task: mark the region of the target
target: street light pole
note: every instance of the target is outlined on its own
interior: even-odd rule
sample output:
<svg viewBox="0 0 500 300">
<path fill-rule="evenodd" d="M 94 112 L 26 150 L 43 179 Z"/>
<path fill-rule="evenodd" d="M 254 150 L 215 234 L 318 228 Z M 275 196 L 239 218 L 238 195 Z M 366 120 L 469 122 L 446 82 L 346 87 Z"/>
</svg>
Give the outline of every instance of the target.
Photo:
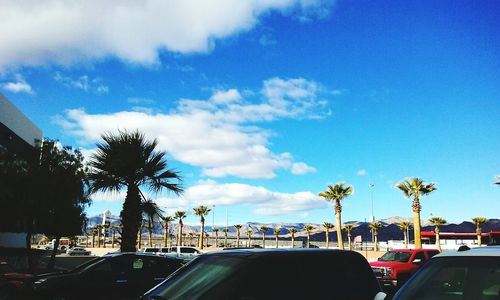
<svg viewBox="0 0 500 300">
<path fill-rule="evenodd" d="M 211 229 L 212 233 L 214 230 L 215 224 L 214 226 L 215 222 L 214 224 L 215 209 L 215 205 L 212 205 L 212 231 Z"/>
<path fill-rule="evenodd" d="M 374 210 L 373 193 L 373 189 L 374 185 L 373 183 L 369 183 L 370 192 L 371 202 L 371 221 L 372 223 L 375 222 Z M 373 230 L 371 230 L 372 240 L 373 243 L 374 241 L 374 234 Z"/>
</svg>

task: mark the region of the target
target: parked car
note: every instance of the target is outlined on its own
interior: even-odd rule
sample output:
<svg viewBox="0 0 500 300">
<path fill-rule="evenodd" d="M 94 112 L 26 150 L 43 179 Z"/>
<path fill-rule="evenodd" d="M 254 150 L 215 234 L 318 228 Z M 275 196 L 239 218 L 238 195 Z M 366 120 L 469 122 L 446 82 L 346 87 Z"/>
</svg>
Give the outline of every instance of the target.
<svg viewBox="0 0 500 300">
<path fill-rule="evenodd" d="M 383 299 L 384 295 L 381 291 L 377 281 L 365 258 L 357 252 L 336 250 L 316 249 L 241 249 L 207 253 L 200 256 L 176 272 L 166 280 L 146 293 L 141 299 L 145 300 L 160 299 L 202 299 L 206 300 L 241 299 L 328 299 L 361 300 Z"/>
<path fill-rule="evenodd" d="M 203 252 L 194 247 L 188 246 L 175 246 L 171 247 L 166 247 L 160 248 L 157 254 L 176 257 L 185 260 L 190 260 L 194 258 L 203 253 Z"/>
<path fill-rule="evenodd" d="M 387 252 L 375 262 L 370 262 L 370 265 L 385 292 L 393 293 L 400 287 L 423 265 L 432 257 L 437 254 L 439 254 L 439 251 L 434 249 L 395 249 Z"/>
<path fill-rule="evenodd" d="M 80 247 L 72 247 L 74 248 L 69 248 L 66 252 L 67 254 L 71 256 L 78 255 L 89 255 L 92 253 L 84 248 Z"/>
<path fill-rule="evenodd" d="M 469 249 L 462 251 L 448 251 L 435 256 L 406 283 L 397 293 L 393 299 L 396 300 L 416 300 L 421 299 L 425 300 L 442 299 L 450 300 L 475 299 L 487 300 L 500 299 L 500 246 L 489 246 Z"/>
<path fill-rule="evenodd" d="M 169 257 L 163 257 L 142 253 L 112 253 L 89 261 L 68 272 L 42 275 L 35 276 L 25 287 L 23 295 L 25 299 L 135 299 L 146 291 L 162 281 L 182 265 L 182 260 Z"/>
</svg>

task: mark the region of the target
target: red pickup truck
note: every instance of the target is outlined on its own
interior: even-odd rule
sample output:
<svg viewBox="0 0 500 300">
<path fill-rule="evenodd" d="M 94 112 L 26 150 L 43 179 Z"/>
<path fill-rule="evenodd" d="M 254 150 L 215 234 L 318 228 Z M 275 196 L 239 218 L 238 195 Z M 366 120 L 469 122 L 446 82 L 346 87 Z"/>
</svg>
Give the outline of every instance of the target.
<svg viewBox="0 0 500 300">
<path fill-rule="evenodd" d="M 439 253 L 439 251 L 434 249 L 394 249 L 386 253 L 375 262 L 370 262 L 370 265 L 383 289 L 389 292 L 401 287 L 413 274 L 433 256 Z"/>
</svg>

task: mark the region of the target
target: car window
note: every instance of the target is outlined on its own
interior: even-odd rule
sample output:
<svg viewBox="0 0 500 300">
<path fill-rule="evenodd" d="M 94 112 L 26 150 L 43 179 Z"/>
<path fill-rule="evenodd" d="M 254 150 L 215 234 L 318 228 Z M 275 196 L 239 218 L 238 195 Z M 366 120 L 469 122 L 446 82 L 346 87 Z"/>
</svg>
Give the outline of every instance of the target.
<svg viewBox="0 0 500 300">
<path fill-rule="evenodd" d="M 411 252 L 403 252 L 395 251 L 391 251 L 386 253 L 378 260 L 382 261 L 395 262 L 407 262 L 409 259 L 411 255 Z"/>
<path fill-rule="evenodd" d="M 425 262 L 426 260 L 426 258 L 424 252 L 419 252 L 417 253 L 416 253 L 413 259 L 413 261 L 417 259 L 420 259 L 421 262 Z"/>
<path fill-rule="evenodd" d="M 157 248 L 146 248 L 144 252 L 157 252 L 160 250 Z"/>
<path fill-rule="evenodd" d="M 196 249 L 190 248 L 180 248 L 180 253 L 195 253 L 197 252 Z"/>
<path fill-rule="evenodd" d="M 440 253 L 437 251 L 433 252 L 435 251 L 429 251 L 431 252 L 427 252 L 429 259 L 438 254 Z"/>
<path fill-rule="evenodd" d="M 453 258 L 437 258 L 428 263 L 405 287 L 395 296 L 394 300 L 414 300 L 457 299 L 476 299 L 481 300 L 500 299 L 500 259 L 492 257 L 455 257 Z"/>
</svg>

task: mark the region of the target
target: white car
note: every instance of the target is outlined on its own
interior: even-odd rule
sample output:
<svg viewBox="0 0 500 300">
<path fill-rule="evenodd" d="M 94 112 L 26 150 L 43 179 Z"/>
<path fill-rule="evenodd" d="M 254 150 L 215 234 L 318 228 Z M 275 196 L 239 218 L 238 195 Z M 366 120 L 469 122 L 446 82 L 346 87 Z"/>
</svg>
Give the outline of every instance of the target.
<svg viewBox="0 0 500 300">
<path fill-rule="evenodd" d="M 84 248 L 80 247 L 72 247 L 74 248 L 70 248 L 66 251 L 66 255 L 67 254 L 71 256 L 76 255 L 89 255 L 92 253 Z"/>
</svg>

